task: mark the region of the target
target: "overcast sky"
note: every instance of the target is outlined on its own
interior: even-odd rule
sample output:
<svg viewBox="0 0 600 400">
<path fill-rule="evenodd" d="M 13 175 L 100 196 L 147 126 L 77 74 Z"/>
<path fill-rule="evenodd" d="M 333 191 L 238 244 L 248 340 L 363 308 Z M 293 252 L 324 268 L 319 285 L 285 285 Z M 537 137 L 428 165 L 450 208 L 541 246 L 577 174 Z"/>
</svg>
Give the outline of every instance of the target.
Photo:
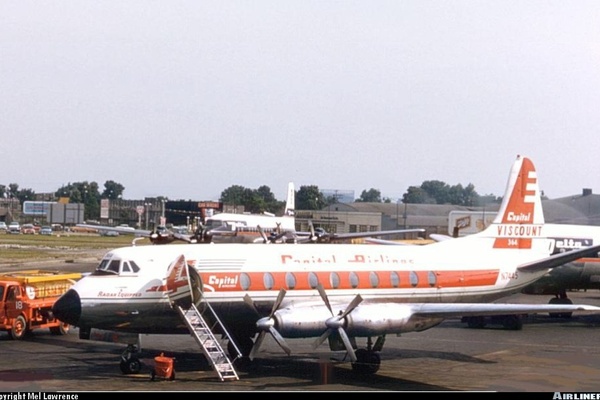
<svg viewBox="0 0 600 400">
<path fill-rule="evenodd" d="M 354 190 L 356 197 L 373 187 L 394 201 L 410 186 L 420 186 L 424 180 L 440 180 L 452 185 L 472 183 L 479 194 L 503 195 L 510 168 L 518 153 L 531 158 L 536 166 L 542 191 L 551 199 L 580 193 L 584 187 L 600 194 L 600 1 L 425 1 L 421 0 L 363 1 L 202 0 L 52 1 L 0 0 L 0 130 L 2 137 L 0 184 L 18 183 L 21 189 L 48 192 L 73 182 L 96 181 L 102 190 L 107 179 L 124 185 L 124 198 L 135 199 L 151 196 L 198 200 L 218 199 L 223 190 L 234 184 L 254 189 L 267 184 L 278 199 L 284 200 L 288 180 L 297 186 L 316 185 L 321 189 Z"/>
</svg>

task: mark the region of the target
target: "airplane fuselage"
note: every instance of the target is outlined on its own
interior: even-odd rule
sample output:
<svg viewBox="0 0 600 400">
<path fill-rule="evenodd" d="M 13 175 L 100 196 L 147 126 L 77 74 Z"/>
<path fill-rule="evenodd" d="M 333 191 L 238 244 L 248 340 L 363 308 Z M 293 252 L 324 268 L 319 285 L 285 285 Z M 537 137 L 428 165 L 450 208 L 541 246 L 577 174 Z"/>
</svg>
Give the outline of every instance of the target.
<svg viewBox="0 0 600 400">
<path fill-rule="evenodd" d="M 495 255 L 490 267 L 482 268 L 478 262 L 468 263 L 453 256 L 456 246 L 448 247 L 442 242 L 425 246 L 403 247 L 401 252 L 396 246 L 323 244 L 318 246 L 289 244 L 254 246 L 239 244 L 222 244 L 207 246 L 175 245 L 127 247 L 108 252 L 101 265 L 135 263 L 140 269 L 136 272 L 128 272 L 121 269 L 116 273 L 97 272 L 77 283 L 72 289 L 78 293 L 81 311 L 77 320 L 68 321 L 74 325 L 146 333 L 185 332 L 185 326 L 171 307 L 164 279 L 169 264 L 180 255 L 184 255 L 186 262 L 199 274 L 201 295 L 229 325 L 247 325 L 244 329 L 253 329 L 257 315 L 248 314 L 248 307 L 243 301 L 244 295 L 249 294 L 261 312 L 268 313 L 280 289 L 284 288 L 287 292 L 281 308 L 301 303 L 308 311 L 307 304 L 314 303 L 310 313 L 328 313 L 316 289 L 318 284 L 323 285 L 332 304 L 343 308 L 358 293 L 365 299 L 360 308 L 372 303 L 488 302 L 516 292 L 545 273 L 529 274 L 517 273 L 512 266 L 508 270 L 501 255 Z M 439 252 L 423 251 L 424 247 L 438 246 Z M 465 238 L 464 252 L 469 252 L 469 239 Z"/>
</svg>

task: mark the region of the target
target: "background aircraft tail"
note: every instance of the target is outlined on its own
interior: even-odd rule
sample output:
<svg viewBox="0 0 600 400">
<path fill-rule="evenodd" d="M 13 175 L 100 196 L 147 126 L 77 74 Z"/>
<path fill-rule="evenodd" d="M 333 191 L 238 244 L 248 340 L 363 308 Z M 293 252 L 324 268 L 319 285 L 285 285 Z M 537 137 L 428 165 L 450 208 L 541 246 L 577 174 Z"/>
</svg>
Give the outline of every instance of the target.
<svg viewBox="0 0 600 400">
<path fill-rule="evenodd" d="M 544 218 L 537 174 L 533 163 L 529 158 L 518 156 L 510 172 L 506 189 L 500 209 L 494 221 L 486 230 L 486 235 L 490 234 L 495 237 L 494 248 L 510 248 L 523 249 L 532 247 L 532 238 L 541 236 L 541 228 L 544 223 Z"/>
<path fill-rule="evenodd" d="M 289 181 L 288 186 L 286 204 L 284 212 L 284 216 L 294 216 L 295 214 L 295 190 L 294 183 Z"/>
</svg>

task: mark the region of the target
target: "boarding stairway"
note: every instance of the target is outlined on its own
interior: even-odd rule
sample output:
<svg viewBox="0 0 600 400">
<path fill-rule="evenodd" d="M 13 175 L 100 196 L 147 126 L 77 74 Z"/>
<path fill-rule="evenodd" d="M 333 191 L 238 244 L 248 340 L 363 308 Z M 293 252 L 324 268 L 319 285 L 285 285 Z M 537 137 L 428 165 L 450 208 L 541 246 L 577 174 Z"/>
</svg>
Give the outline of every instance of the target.
<svg viewBox="0 0 600 400">
<path fill-rule="evenodd" d="M 174 306 L 187 325 L 190 332 L 200 346 L 203 353 L 209 361 L 212 367 L 217 373 L 221 381 L 240 380 L 233 367 L 233 363 L 228 358 L 220 343 L 215 336 L 211 328 L 207 323 L 200 312 L 193 303 L 189 308 L 184 308 L 178 304 Z M 216 322 L 221 325 L 221 329 L 225 336 L 234 346 L 237 349 L 231 338 L 209 304 L 205 302 L 206 311 L 211 311 Z"/>
</svg>

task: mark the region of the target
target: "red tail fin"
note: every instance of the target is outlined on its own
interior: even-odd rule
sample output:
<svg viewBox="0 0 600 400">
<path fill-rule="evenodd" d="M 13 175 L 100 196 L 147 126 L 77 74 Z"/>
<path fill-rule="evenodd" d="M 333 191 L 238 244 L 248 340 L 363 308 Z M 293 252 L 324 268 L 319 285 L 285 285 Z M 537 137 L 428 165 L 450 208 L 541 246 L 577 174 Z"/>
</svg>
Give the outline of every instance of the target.
<svg viewBox="0 0 600 400">
<path fill-rule="evenodd" d="M 502 204 L 495 220 L 489 229 L 495 230 L 494 234 L 497 238 L 494 244 L 494 248 L 531 248 L 532 238 L 541 235 L 541 227 L 544 223 L 544 218 L 536 170 L 531 160 L 517 155 L 517 159 L 512 167 Z"/>
</svg>

